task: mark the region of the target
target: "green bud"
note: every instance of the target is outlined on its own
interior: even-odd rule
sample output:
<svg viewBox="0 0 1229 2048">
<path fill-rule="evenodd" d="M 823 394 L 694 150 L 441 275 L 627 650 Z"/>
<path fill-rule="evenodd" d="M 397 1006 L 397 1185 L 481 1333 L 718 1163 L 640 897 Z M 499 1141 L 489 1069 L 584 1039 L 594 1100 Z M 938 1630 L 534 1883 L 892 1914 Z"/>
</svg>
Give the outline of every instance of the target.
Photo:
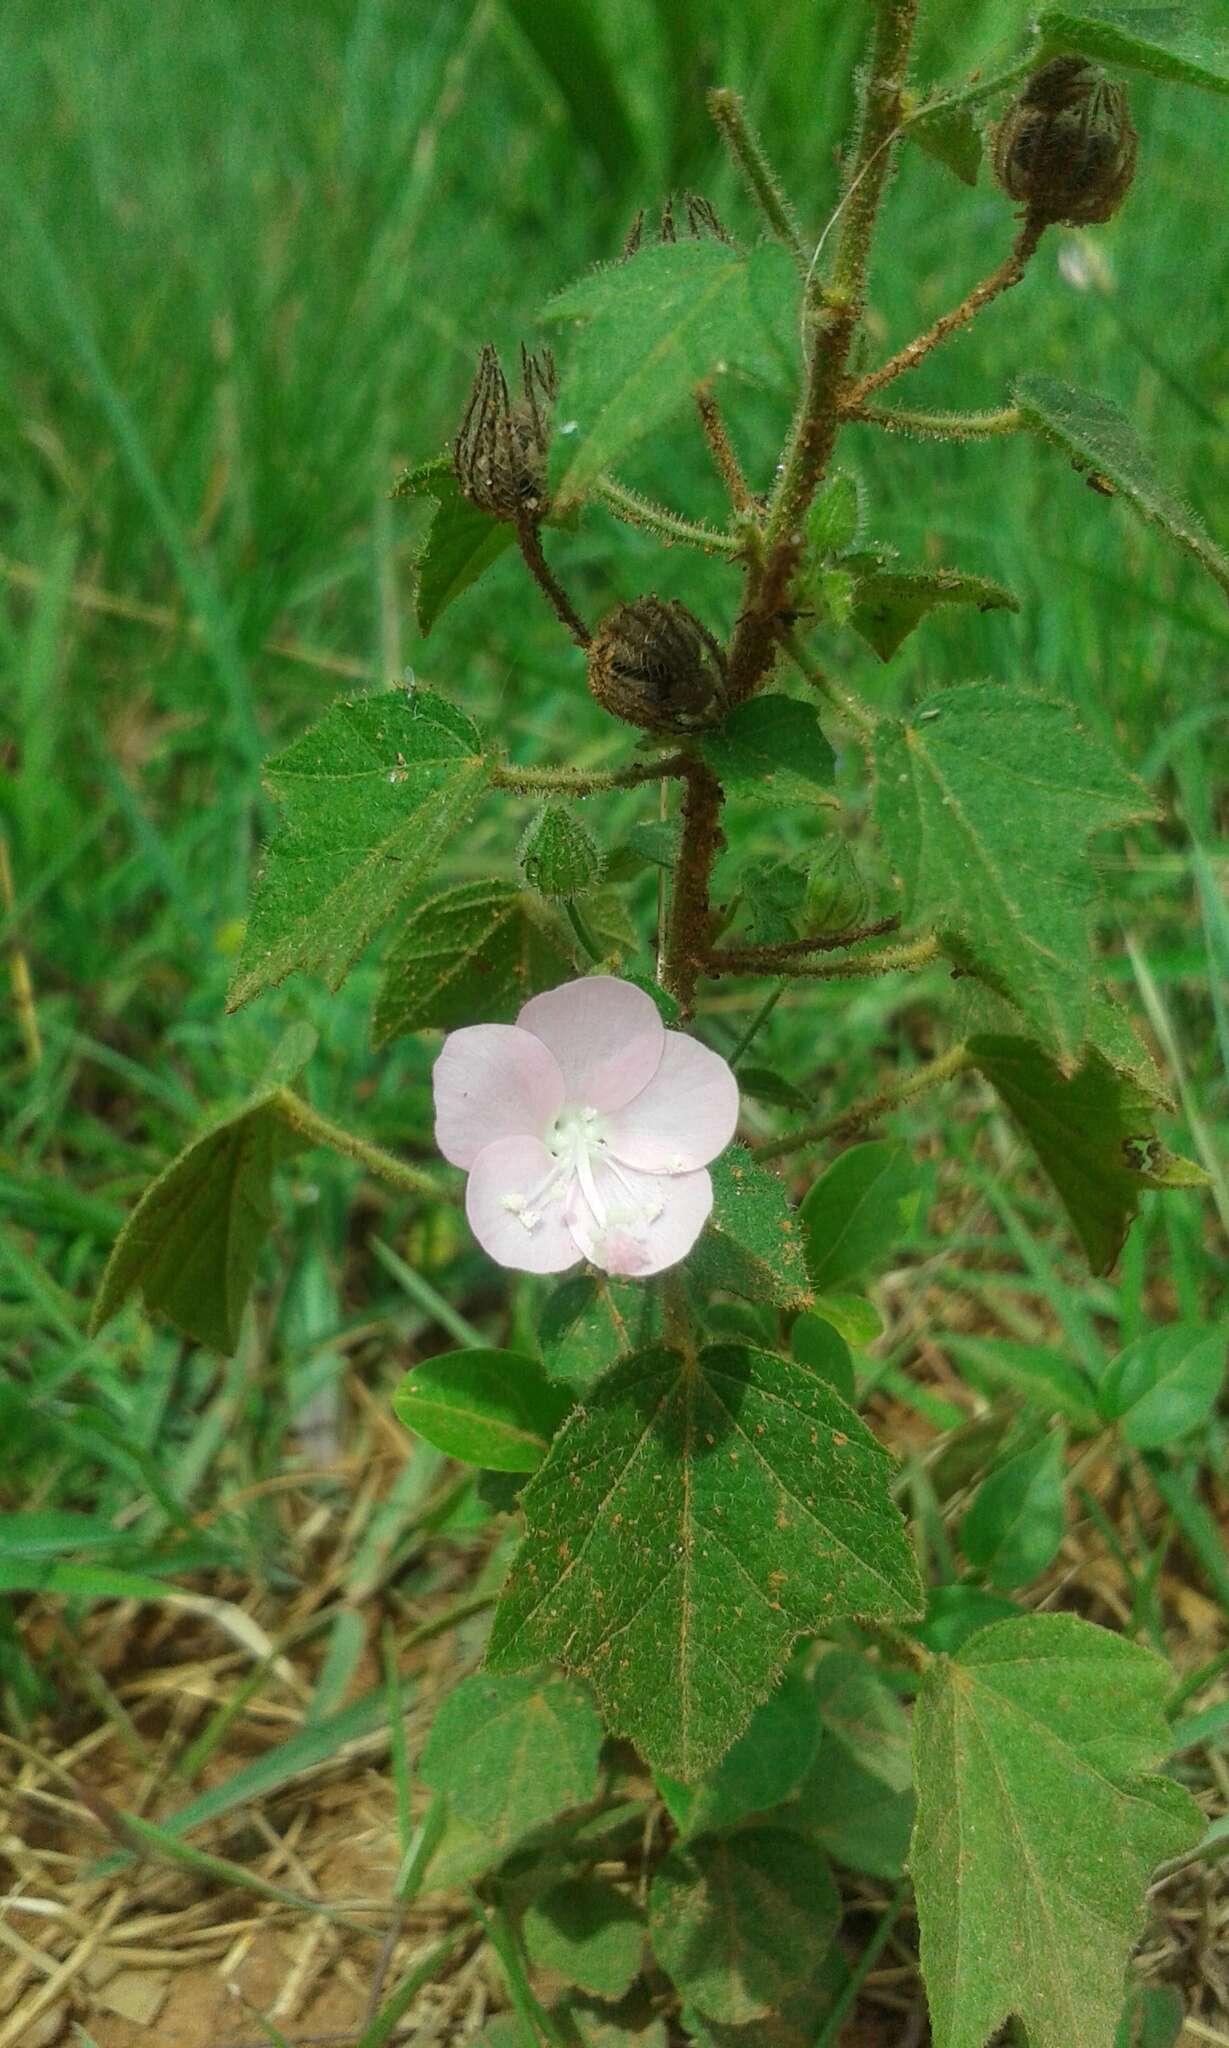
<svg viewBox="0 0 1229 2048">
<path fill-rule="evenodd" d="M 554 802 L 547 804 L 529 826 L 520 845 L 519 863 L 526 882 L 544 896 L 563 899 L 572 898 L 599 883 L 605 866 L 603 853 L 585 825 L 562 803 Z"/>
<path fill-rule="evenodd" d="M 811 548 L 823 558 L 841 554 L 854 545 L 859 536 L 862 522 L 861 490 L 858 479 L 851 474 L 838 473 L 829 480 L 813 502 L 807 521 L 807 535 Z"/>
<path fill-rule="evenodd" d="M 806 908 L 808 928 L 816 932 L 841 932 L 865 922 L 870 906 L 870 892 L 847 841 L 833 834 L 823 845 L 812 863 L 807 877 Z"/>
</svg>

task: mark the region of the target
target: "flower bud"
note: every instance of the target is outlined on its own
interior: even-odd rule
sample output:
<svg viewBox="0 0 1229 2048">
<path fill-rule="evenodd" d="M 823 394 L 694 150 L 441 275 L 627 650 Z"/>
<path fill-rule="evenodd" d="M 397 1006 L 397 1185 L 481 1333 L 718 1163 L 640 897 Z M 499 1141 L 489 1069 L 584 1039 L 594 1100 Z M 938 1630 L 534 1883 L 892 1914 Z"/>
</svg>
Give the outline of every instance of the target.
<svg viewBox="0 0 1229 2048">
<path fill-rule="evenodd" d="M 864 922 L 869 912 L 870 895 L 866 881 L 847 842 L 834 833 L 821 847 L 808 872 L 806 891 L 806 915 L 808 930 L 815 933 L 846 931 Z"/>
<path fill-rule="evenodd" d="M 588 829 L 564 803 L 553 802 L 546 805 L 526 830 L 518 858 L 525 880 L 542 895 L 567 900 L 596 885 L 602 878 L 605 857 Z"/>
<path fill-rule="evenodd" d="M 694 615 L 678 601 L 662 601 L 652 594 L 619 607 L 600 625 L 589 650 L 588 686 L 598 703 L 613 715 L 649 731 L 683 733 L 704 730 L 719 722 L 726 708 L 726 662 L 720 645 Z"/>
<path fill-rule="evenodd" d="M 1134 179 L 1139 139 L 1132 122 L 1125 90 L 1079 56 L 1056 58 L 1037 70 L 992 135 L 994 173 L 1007 195 L 1024 206 L 1028 216 L 1037 224 L 1088 225 L 1107 221 L 1118 211 Z"/>
<path fill-rule="evenodd" d="M 513 403 L 496 349 L 488 345 L 482 349 L 468 405 L 454 444 L 453 467 L 460 490 L 469 502 L 500 520 L 541 519 L 547 507 L 546 466 L 550 432 L 549 412 L 558 388 L 554 357 L 548 349 L 535 357 L 521 346 L 522 400 Z"/>
</svg>

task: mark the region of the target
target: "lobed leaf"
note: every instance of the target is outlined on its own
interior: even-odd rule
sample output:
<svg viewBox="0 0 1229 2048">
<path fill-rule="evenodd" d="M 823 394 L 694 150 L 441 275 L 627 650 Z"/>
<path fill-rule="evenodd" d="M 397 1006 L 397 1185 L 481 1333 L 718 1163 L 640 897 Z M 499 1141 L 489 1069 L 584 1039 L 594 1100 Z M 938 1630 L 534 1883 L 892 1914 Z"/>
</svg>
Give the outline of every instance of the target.
<svg viewBox="0 0 1229 2048">
<path fill-rule="evenodd" d="M 800 1836 L 782 1828 L 758 1827 L 723 1836 L 712 1835 L 670 1851 L 659 1866 L 650 1894 L 650 1925 L 656 1957 L 681 1991 L 700 2014 L 737 2025 L 772 2014 L 813 1977 L 835 1934 L 840 1917 L 840 1898 L 823 1854 Z"/>
<path fill-rule="evenodd" d="M 789 1670 L 775 1691 L 757 1708 L 744 1734 L 733 1744 L 714 1771 L 692 1786 L 660 1773 L 657 1778 L 658 1788 L 682 1836 L 689 1837 L 727 1830 L 749 1815 L 765 1813 L 785 1802 L 796 1790 L 813 1762 L 821 1731 L 815 1693 L 798 1671 Z"/>
<path fill-rule="evenodd" d="M 926 616 L 938 608 L 974 607 L 981 612 L 1000 610 L 1019 611 L 1019 602 L 1010 591 L 990 580 L 950 570 L 912 572 L 878 567 L 857 578 L 848 623 L 886 663 Z"/>
<path fill-rule="evenodd" d="M 547 1373 L 577 1388 L 587 1387 L 619 1359 L 659 1334 L 660 1312 L 656 1291 L 640 1283 L 613 1279 L 604 1273 L 592 1272 L 565 1279 L 547 1299 L 540 1317 L 538 1334 Z"/>
<path fill-rule="evenodd" d="M 497 1349 L 476 1348 L 426 1358 L 405 1375 L 393 1393 L 393 1408 L 404 1426 L 449 1456 L 493 1471 L 517 1473 L 534 1471 L 541 1462 L 558 1427 L 571 1405 L 570 1396 L 547 1378 L 537 1360 Z"/>
<path fill-rule="evenodd" d="M 464 1678 L 437 1709 L 419 1767 L 423 1782 L 446 1797 L 452 1810 L 493 1844 L 508 1845 L 567 1810 L 585 1805 L 596 1796 L 603 1731 L 587 1694 L 569 1680 L 535 1674 L 495 1674 L 486 1671 Z"/>
<path fill-rule="evenodd" d="M 555 1886 L 531 1904 L 524 1915 L 522 1930 L 528 1958 L 533 1967 L 552 1971 L 582 1991 L 609 2001 L 623 1998 L 641 1971 L 646 1937 L 645 1921 L 631 1899 L 609 1882 L 592 1876 L 574 1876 Z"/>
<path fill-rule="evenodd" d="M 766 693 L 734 708 L 720 729 L 702 743 L 709 763 L 730 794 L 780 804 L 793 802 L 834 807 L 839 803 L 832 790 L 835 758 L 812 707 L 780 693 Z"/>
<path fill-rule="evenodd" d="M 526 892 L 502 881 L 465 883 L 434 894 L 410 913 L 387 957 L 375 1010 L 372 1039 L 378 1048 L 398 1036 L 425 1028 L 451 1029 L 476 1022 L 510 1022 L 530 995 L 554 987 L 575 974 L 575 962 L 566 944 Z"/>
</svg>

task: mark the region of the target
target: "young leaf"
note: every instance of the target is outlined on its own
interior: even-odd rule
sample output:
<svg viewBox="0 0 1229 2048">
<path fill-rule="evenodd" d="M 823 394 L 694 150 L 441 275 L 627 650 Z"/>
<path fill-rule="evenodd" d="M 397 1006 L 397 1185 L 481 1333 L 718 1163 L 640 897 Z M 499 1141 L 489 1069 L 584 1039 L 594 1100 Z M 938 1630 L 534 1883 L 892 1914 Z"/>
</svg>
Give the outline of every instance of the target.
<svg viewBox="0 0 1229 2048">
<path fill-rule="evenodd" d="M 976 119 L 968 107 L 945 108 L 941 107 L 910 122 L 905 129 L 905 134 L 928 154 L 951 170 L 963 183 L 971 187 L 976 186 L 982 157 L 982 135 Z"/>
<path fill-rule="evenodd" d="M 520 867 L 528 884 L 547 898 L 569 899 L 599 884 L 605 863 L 602 852 L 589 829 L 568 805 L 557 801 L 546 804 L 526 830 L 519 853 Z"/>
<path fill-rule="evenodd" d="M 578 323 L 557 400 L 553 462 L 555 514 L 583 498 L 603 472 L 679 407 L 698 384 L 720 369 L 778 377 L 793 364 L 787 336 L 795 330 L 799 279 L 787 252 L 777 244 L 760 245 L 747 257 L 723 242 L 705 239 L 646 247 L 627 262 L 601 269 L 556 296 L 544 310 L 547 320 Z"/>
<path fill-rule="evenodd" d="M 810 1306 L 801 1235 L 781 1181 L 771 1172 L 755 1165 L 745 1147 L 733 1145 L 711 1169 L 715 1200 L 709 1223 L 689 1261 L 689 1270 L 699 1286 L 739 1294 L 747 1299 L 796 1308 Z"/>
<path fill-rule="evenodd" d="M 514 528 L 470 503 L 460 492 L 450 461 L 445 457 L 423 464 L 400 479 L 393 495 L 400 497 L 431 497 L 437 506 L 416 561 L 416 613 L 420 631 L 427 637 L 448 605 L 473 584 L 515 542 Z"/>
<path fill-rule="evenodd" d="M 912 1775 L 909 1718 L 893 1690 L 865 1657 L 833 1650 L 819 1659 L 812 1686 L 823 1716 L 824 1734 L 815 1761 L 799 1792 L 798 1818 L 836 1863 L 880 1878 L 898 1879 L 905 1863 L 913 1817 Z"/>
<path fill-rule="evenodd" d="M 1030 1448 L 1007 1459 L 981 1483 L 961 1526 L 961 1545 L 968 1562 L 984 1572 L 994 1586 L 1007 1590 L 1030 1584 L 1050 1565 L 1060 1546 L 1065 1529 L 1065 1480 L 1064 1443 L 1061 1433 L 1054 1433 Z"/>
<path fill-rule="evenodd" d="M 857 541 L 862 521 L 862 491 L 858 476 L 847 472 L 838 472 L 830 477 L 816 495 L 807 516 L 806 531 L 808 549 L 824 560 L 844 554 Z"/>
<path fill-rule="evenodd" d="M 890 1258 L 911 1230 L 923 1179 L 904 1144 L 883 1139 L 853 1146 L 837 1157 L 810 1189 L 799 1212 L 805 1235 L 807 1264 L 814 1287 L 822 1294 L 838 1293 L 850 1282 L 856 1282 Z"/>
<path fill-rule="evenodd" d="M 1145 1883 L 1156 1865 L 1195 1844 L 1203 1817 L 1186 1792 L 1169 1779 L 1147 1776 L 1171 1748 L 1163 1707 L 1171 1679 L 1164 1664 L 1141 1646 L 1070 1615 L 1051 1614 L 997 1623 L 973 1635 L 954 1658 L 938 1658 L 926 1677 L 915 1709 L 914 1744 L 918 1813 L 910 1856 L 921 1926 L 921 1955 L 936 2048 L 981 2048 L 1010 2015 L 1022 2020 L 1033 2048 L 1113 2048 L 1128 1953 L 1139 1928 Z"/>
<path fill-rule="evenodd" d="M 664 1774 L 658 1774 L 658 1788 L 681 1834 L 692 1837 L 729 1829 L 748 1815 L 766 1812 L 784 1803 L 800 1784 L 813 1761 L 821 1732 L 815 1693 L 797 1671 L 788 1671 L 775 1692 L 757 1708 L 744 1734 L 736 1741 L 713 1773 L 696 1785 L 687 1785 Z"/>
<path fill-rule="evenodd" d="M 984 1034 L 969 1039 L 969 1056 L 994 1087 L 1055 1187 L 1095 1273 L 1106 1272 L 1114 1265 L 1145 1188 L 1163 1189 L 1203 1184 L 1202 1170 L 1168 1151 L 1155 1134 L 1155 1091 L 1111 1064 L 1101 1051 L 1090 1048 L 1075 1071 L 1066 1074 L 1039 1044 L 1023 1038 Z"/>
<path fill-rule="evenodd" d="M 424 1783 L 446 1796 L 453 1811 L 499 1846 L 508 1844 L 569 1809 L 587 1804 L 596 1794 L 603 1731 L 587 1695 L 571 1681 L 534 1674 L 500 1675 L 479 1672 L 464 1679 L 437 1709 L 419 1767 Z"/>
<path fill-rule="evenodd" d="M 632 1901 L 608 1881 L 593 1877 L 572 1877 L 552 1888 L 526 1910 L 521 1928 L 530 1965 L 559 1975 L 582 1991 L 603 1999 L 616 2000 L 625 1995 L 640 1972 L 643 1962 L 646 1933 L 644 1920 Z"/>
<path fill-rule="evenodd" d="M 657 1336 L 660 1318 L 656 1293 L 639 1283 L 618 1281 L 598 1271 L 573 1277 L 562 1282 L 549 1297 L 542 1310 L 538 1332 L 546 1373 L 578 1389 L 588 1386 L 620 1358 Z"/>
<path fill-rule="evenodd" d="M 386 960 L 373 1023 L 373 1043 L 379 1048 L 396 1036 L 426 1028 L 451 1029 L 476 1022 L 510 1022 L 528 997 L 571 978 L 576 969 L 572 955 L 532 897 L 510 884 L 497 881 L 465 883 L 433 895 L 409 914 Z"/>
<path fill-rule="evenodd" d="M 884 721 L 877 732 L 877 816 L 913 916 L 934 926 L 951 958 L 1009 997 L 1064 1060 L 1080 1050 L 1088 1019 L 1091 974 L 1086 919 L 1094 882 L 1081 848 L 1090 833 L 1152 816 L 1155 808 L 1143 787 L 1097 742 L 1080 730 L 1066 705 L 988 682 L 953 686 L 927 699 L 909 722 Z"/>
<path fill-rule="evenodd" d="M 790 1336 L 791 1352 L 796 1359 L 828 1384 L 851 1406 L 855 1405 L 856 1387 L 853 1364 L 847 1344 L 834 1326 L 819 1314 L 809 1312 L 798 1316 L 793 1324 Z"/>
<path fill-rule="evenodd" d="M 448 1455 L 467 1463 L 502 1472 L 530 1472 L 538 1467 L 571 1403 L 568 1394 L 546 1378 L 537 1360 L 506 1351 L 476 1348 L 427 1358 L 405 1375 L 393 1395 L 394 1410 L 405 1427 Z"/>
<path fill-rule="evenodd" d="M 592 1681 L 610 1727 L 634 1740 L 652 1766 L 688 1782 L 717 1763 L 772 1686 L 795 1638 L 853 1613 L 892 1619 L 918 1611 L 917 1569 L 887 1482 L 891 1460 L 859 1418 L 805 1368 L 742 1345 L 714 1345 L 692 1360 L 661 1346 L 628 1357 L 596 1384 L 565 1424 L 522 1497 L 527 1532 L 496 1614 L 488 1660 L 496 1671 L 547 1658 Z"/>
<path fill-rule="evenodd" d="M 1018 613 L 1020 603 L 1008 590 L 990 580 L 953 571 L 913 572 L 876 568 L 858 578 L 849 624 L 886 663 L 929 613 L 943 607 L 973 607 L 982 612 L 1005 609 Z"/>
<path fill-rule="evenodd" d="M 839 803 L 833 792 L 834 755 L 821 730 L 814 708 L 782 694 L 770 693 L 735 707 L 720 730 L 707 738 L 703 747 L 709 763 L 731 795 L 755 798 L 777 805 L 796 802 L 834 807 Z"/>
<path fill-rule="evenodd" d="M 761 1826 L 725 1836 L 710 1836 L 670 1851 L 659 1867 L 650 1893 L 650 1927 L 656 1957 L 682 1993 L 700 2014 L 737 2025 L 771 2014 L 812 1977 L 835 1934 L 840 1916 L 839 1894 L 823 1855 L 795 1832 Z"/>
<path fill-rule="evenodd" d="M 1217 94 L 1229 95 L 1229 44 L 1223 34 L 1195 22 L 1186 7 L 1151 7 L 1089 4 L 1044 6 L 1037 19 L 1045 54 L 1075 52 L 1105 63 L 1136 69 L 1162 79 L 1189 84 Z"/>
<path fill-rule="evenodd" d="M 1068 454 L 1077 470 L 1124 499 L 1144 520 L 1158 525 L 1170 538 L 1193 555 L 1229 594 L 1229 558 L 1211 541 L 1200 523 L 1160 476 L 1128 417 L 1112 402 L 1045 376 L 1029 375 L 1018 382 L 1013 396 L 1027 423 Z"/>
<path fill-rule="evenodd" d="M 490 767 L 475 729 L 465 716 L 429 693 L 390 691 L 334 705 L 323 721 L 265 766 L 268 786 L 283 808 L 282 822 L 267 850 L 228 1007 L 235 1009 L 299 968 L 319 972 L 335 990 L 382 921 L 421 883 L 448 837 L 463 822 L 489 779 Z"/>
<path fill-rule="evenodd" d="M 1110 1367 L 1101 1389 L 1102 1411 L 1107 1421 L 1120 1421 L 1125 1440 L 1143 1451 L 1161 1448 L 1204 1424 L 1213 1413 L 1225 1379 L 1227 1340 L 1225 1329 L 1180 1323 L 1168 1328 L 1151 1331 L 1127 1346 Z"/>
<path fill-rule="evenodd" d="M 258 1257 L 272 1222 L 272 1176 L 275 1166 L 302 1146 L 274 1109 L 275 1093 L 269 1092 L 193 1140 L 145 1191 L 111 1251 L 90 1319 L 91 1334 L 101 1328 L 135 1292 L 142 1294 L 148 1313 L 164 1315 L 191 1340 L 226 1353 L 234 1352 Z"/>
<path fill-rule="evenodd" d="M 883 1334 L 883 1322 L 875 1305 L 863 1296 L 843 1292 L 825 1293 L 814 1296 L 809 1312 L 827 1323 L 854 1349 L 866 1349 Z"/>
</svg>

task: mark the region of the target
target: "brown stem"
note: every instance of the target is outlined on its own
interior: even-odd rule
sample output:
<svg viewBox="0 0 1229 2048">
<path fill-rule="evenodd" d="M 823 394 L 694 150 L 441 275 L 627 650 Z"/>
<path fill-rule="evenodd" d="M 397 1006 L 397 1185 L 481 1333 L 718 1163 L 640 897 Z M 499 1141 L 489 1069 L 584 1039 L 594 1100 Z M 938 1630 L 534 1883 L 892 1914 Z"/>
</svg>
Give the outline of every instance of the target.
<svg viewBox="0 0 1229 2048">
<path fill-rule="evenodd" d="M 1027 215 L 1007 258 L 972 290 L 963 301 L 876 370 L 856 382 L 846 393 L 842 408 L 846 417 L 870 396 L 900 376 L 914 369 L 949 336 L 967 326 L 986 305 L 1020 282 L 1048 224 L 1034 215 Z"/>
<path fill-rule="evenodd" d="M 864 927 L 817 935 L 778 944 L 736 946 L 710 951 L 704 963 L 704 971 L 708 975 L 786 973 L 791 972 L 791 963 L 802 960 L 810 953 L 838 951 L 899 929 L 900 919 L 897 914 Z"/>
<path fill-rule="evenodd" d="M 728 493 L 732 506 L 736 512 L 745 512 L 751 509 L 753 502 L 750 490 L 729 437 L 717 400 L 706 386 L 701 386 L 696 393 L 697 410 L 715 465 Z"/>
<path fill-rule="evenodd" d="M 546 561 L 542 546 L 538 524 L 527 516 L 516 521 L 517 539 L 527 567 L 560 621 L 578 646 L 583 650 L 589 647 L 591 635 Z"/>
<path fill-rule="evenodd" d="M 705 968 L 711 932 L 712 916 L 709 893 L 712 868 L 721 844 L 720 815 L 724 792 L 720 783 L 699 755 L 692 757 L 681 808 L 682 827 L 661 976 L 662 986 L 678 1000 L 683 1021 L 689 1019 L 694 1009 L 696 985 Z"/>
</svg>

